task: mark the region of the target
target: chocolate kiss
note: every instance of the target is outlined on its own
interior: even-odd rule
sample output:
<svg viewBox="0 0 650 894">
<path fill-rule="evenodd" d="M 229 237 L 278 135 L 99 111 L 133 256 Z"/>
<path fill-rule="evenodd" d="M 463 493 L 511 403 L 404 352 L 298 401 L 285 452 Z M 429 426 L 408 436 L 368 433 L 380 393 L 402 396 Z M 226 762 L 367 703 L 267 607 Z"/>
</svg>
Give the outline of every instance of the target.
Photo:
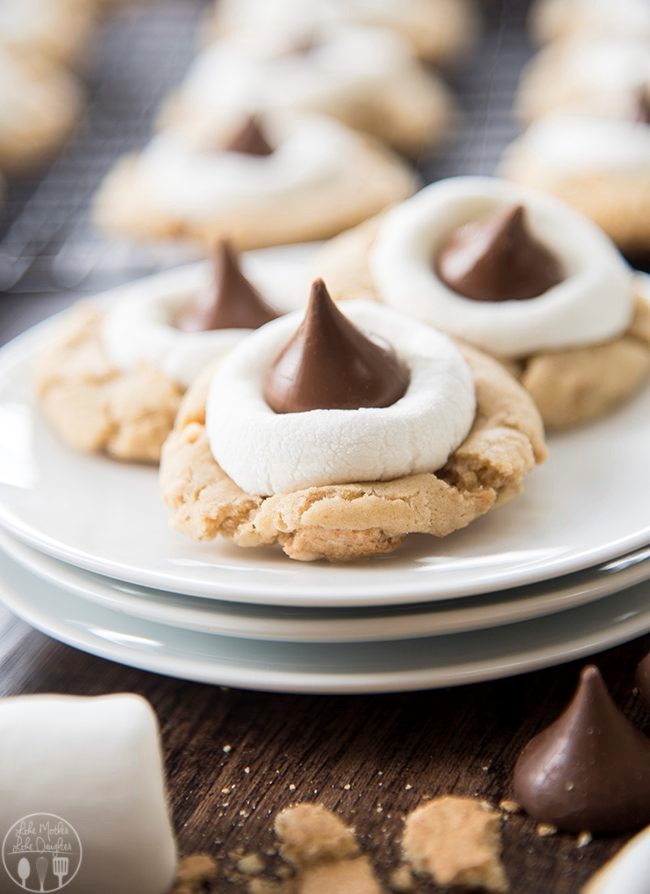
<svg viewBox="0 0 650 894">
<path fill-rule="evenodd" d="M 436 261 L 436 273 L 454 291 L 468 298 L 486 301 L 520 300 L 535 298 L 563 280 L 562 267 L 554 255 L 529 232 L 525 218 L 525 209 L 520 205 L 514 205 L 485 219 L 466 224 L 453 233 L 441 250 Z"/>
<path fill-rule="evenodd" d="M 299 328 L 269 369 L 264 379 L 264 396 L 269 406 L 277 413 L 290 413 L 321 409 L 352 409 L 390 406 L 403 396 L 408 386 L 410 375 L 408 369 L 390 345 L 377 338 L 366 336 L 341 312 L 331 298 L 323 281 L 318 278 L 313 284 L 305 316 Z"/>
<path fill-rule="evenodd" d="M 638 95 L 635 119 L 637 123 L 650 125 L 650 85 L 647 85 L 640 90 Z"/>
<path fill-rule="evenodd" d="M 583 670 L 576 694 L 564 712 L 554 723 L 531 740 L 520 755 L 514 770 L 514 797 L 532 817 L 570 832 L 589 831 L 596 834 L 610 834 L 627 832 L 650 823 L 650 740 L 629 723 L 613 702 L 597 668 L 589 665 Z"/>
<path fill-rule="evenodd" d="M 255 116 L 249 116 L 242 126 L 225 146 L 226 151 L 256 156 L 268 156 L 272 154 L 274 150 L 267 140 L 257 117 Z"/>
<path fill-rule="evenodd" d="M 199 295 L 194 303 L 183 311 L 176 320 L 176 327 L 184 331 L 203 331 L 223 329 L 256 329 L 279 316 L 272 308 L 267 305 L 259 293 L 242 274 L 235 254 L 226 242 L 219 242 L 215 251 L 214 283 L 212 289 L 206 290 Z"/>
<path fill-rule="evenodd" d="M 650 653 L 649 653 L 642 659 L 637 668 L 636 677 L 636 683 L 640 693 L 649 710 L 650 710 Z"/>
</svg>

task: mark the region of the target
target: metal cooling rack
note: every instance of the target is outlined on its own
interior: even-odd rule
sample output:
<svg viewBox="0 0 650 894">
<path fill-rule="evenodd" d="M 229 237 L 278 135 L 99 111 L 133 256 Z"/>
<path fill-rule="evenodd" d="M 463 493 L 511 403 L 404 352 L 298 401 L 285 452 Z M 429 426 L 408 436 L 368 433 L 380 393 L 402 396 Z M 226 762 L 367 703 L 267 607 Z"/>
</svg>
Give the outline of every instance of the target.
<svg viewBox="0 0 650 894">
<path fill-rule="evenodd" d="M 91 73 L 87 76 L 88 107 L 73 139 L 55 161 L 38 179 L 10 185 L 0 216 L 0 342 L 83 294 L 92 293 L 186 258 L 188 249 L 147 249 L 100 236 L 93 227 L 89 207 L 96 187 L 118 157 L 146 143 L 157 108 L 170 89 L 179 81 L 197 50 L 196 32 L 209 0 L 160 0 L 156 3 L 126 4 L 99 28 Z M 435 159 L 421 159 L 420 167 L 426 181 L 452 175 L 492 173 L 504 146 L 518 133 L 511 112 L 513 94 L 521 67 L 531 53 L 524 27 L 528 3 L 523 0 L 482 0 L 484 27 L 482 41 L 473 55 L 449 79 L 464 113 L 455 137 Z"/>
</svg>

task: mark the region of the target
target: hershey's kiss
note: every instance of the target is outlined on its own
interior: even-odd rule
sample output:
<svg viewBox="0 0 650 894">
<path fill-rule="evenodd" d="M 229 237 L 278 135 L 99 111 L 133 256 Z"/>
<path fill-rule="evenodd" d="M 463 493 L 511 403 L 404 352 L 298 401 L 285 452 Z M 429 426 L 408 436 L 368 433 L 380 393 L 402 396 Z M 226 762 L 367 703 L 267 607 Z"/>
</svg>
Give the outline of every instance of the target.
<svg viewBox="0 0 650 894">
<path fill-rule="evenodd" d="M 176 318 L 176 327 L 186 332 L 225 329 L 256 329 L 279 316 L 264 300 L 259 293 L 241 272 L 236 255 L 227 242 L 223 241 L 216 246 L 214 258 L 214 279 L 212 287 L 201 292 L 193 303 Z"/>
<path fill-rule="evenodd" d="M 264 381 L 264 396 L 269 406 L 277 413 L 292 413 L 320 409 L 353 409 L 390 406 L 400 399 L 406 391 L 410 380 L 409 370 L 390 345 L 379 338 L 367 336 L 346 317 L 332 300 L 323 281 L 317 278 L 313 284 L 307 309 L 301 325 L 267 372 Z"/>
<path fill-rule="evenodd" d="M 650 710 L 650 651 L 640 662 L 637 668 L 636 675 L 636 684 L 639 690 L 640 694 L 649 710 Z"/>
<path fill-rule="evenodd" d="M 587 666 L 582 673 L 574 699 L 556 721 L 531 740 L 521 753 L 514 770 L 514 797 L 534 819 L 551 824 L 562 830 L 576 833 L 587 831 L 597 834 L 612 834 L 630 831 L 650 823 L 650 740 L 632 725 L 615 705 L 596 666 Z"/>
<path fill-rule="evenodd" d="M 244 122 L 240 128 L 231 138 L 224 148 L 226 151 L 262 157 L 271 155 L 274 150 L 267 139 L 257 116 L 249 116 Z"/>
<path fill-rule="evenodd" d="M 635 121 L 641 124 L 650 125 L 650 84 L 646 84 L 639 92 L 636 107 Z"/>
<path fill-rule="evenodd" d="M 484 219 L 466 224 L 453 233 L 442 248 L 436 260 L 436 272 L 443 282 L 456 292 L 468 298 L 485 301 L 523 300 L 537 297 L 562 281 L 564 276 L 561 264 L 554 254 L 529 231 L 523 205 L 513 205 Z"/>
</svg>

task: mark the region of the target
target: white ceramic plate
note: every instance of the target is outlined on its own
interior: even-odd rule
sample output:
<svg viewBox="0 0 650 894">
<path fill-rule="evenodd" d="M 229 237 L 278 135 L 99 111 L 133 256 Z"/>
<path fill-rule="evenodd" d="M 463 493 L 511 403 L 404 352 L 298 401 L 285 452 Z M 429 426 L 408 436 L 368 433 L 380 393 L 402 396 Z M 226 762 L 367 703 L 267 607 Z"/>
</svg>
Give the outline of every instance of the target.
<svg viewBox="0 0 650 894">
<path fill-rule="evenodd" d="M 261 690 L 321 693 L 387 692 L 440 687 L 503 677 L 582 657 L 633 638 L 650 630 L 650 603 L 647 585 L 643 584 L 612 597 L 561 614 L 492 630 L 489 635 L 479 632 L 400 642 L 340 644 L 270 643 L 198 633 L 134 619 L 72 595 L 37 578 L 0 555 L 0 601 L 33 626 L 66 643 L 99 656 L 153 672 L 214 684 Z"/>
<path fill-rule="evenodd" d="M 550 461 L 530 476 L 523 495 L 456 534 L 441 540 L 420 536 L 392 555 L 353 565 L 302 564 L 290 561 L 277 550 L 242 550 L 226 542 L 197 544 L 170 529 L 158 495 L 156 470 L 117 463 L 102 457 L 77 455 L 55 439 L 32 404 L 31 372 L 34 358 L 52 336 L 53 322 L 45 322 L 0 350 L 0 524 L 33 547 L 77 566 L 121 580 L 185 594 L 268 605 L 303 606 L 381 606 L 478 594 L 537 582 L 594 565 L 650 543 L 650 462 L 650 387 L 600 423 L 552 438 Z M 185 272 L 166 274 L 181 282 Z M 286 249 L 279 264 L 289 263 Z"/>
<path fill-rule="evenodd" d="M 285 642 L 373 642 L 426 637 L 496 627 L 563 611 L 594 601 L 650 578 L 650 547 L 601 566 L 541 584 L 457 601 L 380 609 L 309 609 L 256 606 L 203 599 L 139 587 L 87 572 L 34 550 L 0 530 L 0 547 L 12 559 L 39 577 L 65 590 L 111 609 L 143 620 L 218 635 Z"/>
</svg>

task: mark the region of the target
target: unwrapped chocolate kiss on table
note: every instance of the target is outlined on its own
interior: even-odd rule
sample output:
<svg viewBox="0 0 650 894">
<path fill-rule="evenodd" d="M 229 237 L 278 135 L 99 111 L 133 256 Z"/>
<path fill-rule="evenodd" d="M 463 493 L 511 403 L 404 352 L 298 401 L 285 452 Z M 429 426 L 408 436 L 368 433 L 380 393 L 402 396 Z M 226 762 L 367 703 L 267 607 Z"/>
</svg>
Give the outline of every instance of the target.
<svg viewBox="0 0 650 894">
<path fill-rule="evenodd" d="M 563 280 L 562 265 L 551 251 L 530 231 L 523 205 L 513 205 L 490 215 L 484 219 L 467 223 L 454 232 L 443 246 L 436 260 L 436 270 L 443 282 L 456 292 L 466 297 L 483 301 L 498 301 L 530 299 L 539 296 Z"/>
<path fill-rule="evenodd" d="M 407 367 L 388 343 L 365 334 L 351 322 L 332 300 L 323 281 L 318 279 L 313 283 L 308 308 L 300 327 L 267 372 L 264 384 L 264 397 L 275 413 L 293 413 L 319 409 L 353 409 L 390 406 L 403 396 L 408 386 L 410 375 Z"/>
<path fill-rule="evenodd" d="M 615 705 L 596 666 L 588 666 L 582 672 L 577 692 L 568 707 L 556 721 L 531 740 L 521 753 L 514 770 L 514 797 L 531 816 L 565 831 L 577 833 L 587 831 L 596 834 L 613 834 L 631 831 L 650 823 L 650 740 L 632 725 Z"/>
</svg>

